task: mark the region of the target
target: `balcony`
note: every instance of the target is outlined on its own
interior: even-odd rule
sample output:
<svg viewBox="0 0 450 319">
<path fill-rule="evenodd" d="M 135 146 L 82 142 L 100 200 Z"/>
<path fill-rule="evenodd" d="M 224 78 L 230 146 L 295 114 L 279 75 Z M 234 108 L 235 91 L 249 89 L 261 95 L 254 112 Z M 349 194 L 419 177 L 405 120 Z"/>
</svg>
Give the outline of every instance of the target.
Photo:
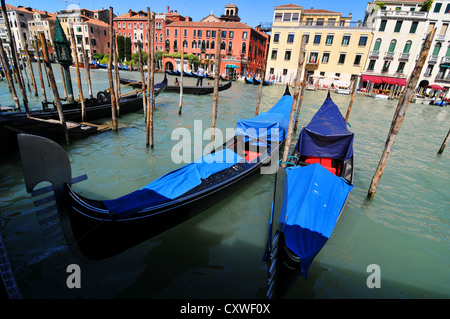
<svg viewBox="0 0 450 319">
<path fill-rule="evenodd" d="M 445 34 L 439 34 L 437 35 L 436 36 L 436 41 L 445 41 Z"/>
<path fill-rule="evenodd" d="M 392 10 L 379 10 L 376 15 L 378 17 L 384 17 L 401 18 L 405 18 L 412 19 L 410 18 L 423 19 L 427 19 L 428 12 L 416 11 L 412 11 Z"/>
<path fill-rule="evenodd" d="M 374 59 L 378 59 L 380 54 L 380 52 L 378 51 L 370 51 L 369 56 L 369 58 Z"/>
<path fill-rule="evenodd" d="M 441 64 L 450 64 L 450 57 L 443 57 L 441 60 Z"/>
<path fill-rule="evenodd" d="M 438 56 L 436 55 L 432 55 L 429 59 L 429 64 L 436 64 L 438 60 Z"/>
<path fill-rule="evenodd" d="M 408 53 L 400 53 L 399 57 L 399 61 L 408 61 L 409 59 L 410 54 Z"/>
<path fill-rule="evenodd" d="M 384 58 L 386 60 L 393 60 L 394 58 L 395 52 L 386 52 Z"/>
</svg>

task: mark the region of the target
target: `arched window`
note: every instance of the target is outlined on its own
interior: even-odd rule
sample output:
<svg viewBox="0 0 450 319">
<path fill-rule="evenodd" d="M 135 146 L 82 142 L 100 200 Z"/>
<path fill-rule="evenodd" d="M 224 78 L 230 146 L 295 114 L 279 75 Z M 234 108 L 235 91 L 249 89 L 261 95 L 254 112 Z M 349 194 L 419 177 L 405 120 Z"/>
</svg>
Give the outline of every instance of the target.
<svg viewBox="0 0 450 319">
<path fill-rule="evenodd" d="M 204 50 L 206 49 L 206 44 L 204 39 L 201 44 L 201 49 Z"/>
<path fill-rule="evenodd" d="M 176 38 L 174 41 L 174 49 L 178 49 L 178 42 Z"/>
<path fill-rule="evenodd" d="M 208 39 L 206 42 L 206 49 L 209 49 L 210 47 L 210 42 Z"/>
<path fill-rule="evenodd" d="M 192 48 L 195 49 L 197 48 L 197 43 L 194 39 L 192 42 Z"/>
<path fill-rule="evenodd" d="M 165 47 L 167 51 L 168 50 L 170 49 L 170 42 L 168 38 L 165 43 Z"/>
<path fill-rule="evenodd" d="M 215 49 L 215 41 L 211 41 L 211 49 Z"/>
<path fill-rule="evenodd" d="M 409 41 L 407 41 L 404 47 L 403 53 L 409 53 L 411 48 L 412 42 L 410 39 Z"/>
<path fill-rule="evenodd" d="M 436 56 L 438 55 L 441 48 L 441 43 L 439 42 L 437 43 L 436 44 L 434 48 L 433 53 L 432 55 Z"/>
<path fill-rule="evenodd" d="M 382 41 L 379 37 L 375 42 L 374 46 L 373 51 L 379 51 L 380 49 L 381 43 Z"/>
<path fill-rule="evenodd" d="M 183 48 L 188 48 L 188 43 L 186 39 L 183 41 Z"/>
<path fill-rule="evenodd" d="M 393 40 L 391 40 L 389 47 L 388 52 L 393 52 L 395 51 L 395 47 L 397 42 L 394 38 Z"/>
<path fill-rule="evenodd" d="M 232 43 L 230 40 L 228 46 L 228 51 L 231 52 L 232 50 Z"/>
<path fill-rule="evenodd" d="M 221 47 L 220 48 L 221 50 L 225 50 L 226 48 L 226 44 L 223 40 L 221 43 Z"/>
<path fill-rule="evenodd" d="M 246 54 L 246 42 L 244 42 L 242 43 L 241 52 L 242 54 Z"/>
</svg>

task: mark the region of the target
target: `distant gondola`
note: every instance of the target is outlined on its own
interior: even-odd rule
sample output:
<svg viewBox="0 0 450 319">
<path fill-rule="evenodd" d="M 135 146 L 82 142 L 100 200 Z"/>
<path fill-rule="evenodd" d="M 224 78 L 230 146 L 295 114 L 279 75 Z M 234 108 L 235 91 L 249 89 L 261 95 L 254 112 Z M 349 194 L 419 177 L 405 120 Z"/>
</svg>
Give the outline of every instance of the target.
<svg viewBox="0 0 450 319">
<path fill-rule="evenodd" d="M 246 78 L 248 77 L 244 77 L 245 83 L 248 84 L 253 84 L 253 79 L 249 80 L 249 79 Z"/>
<path fill-rule="evenodd" d="M 202 95 L 210 94 L 214 92 L 214 86 L 203 86 L 183 85 L 183 94 Z M 141 82 L 124 78 L 120 78 L 120 83 L 125 84 L 131 85 L 133 87 L 141 88 L 142 86 Z M 163 91 L 173 93 L 180 93 L 180 86 L 172 85 L 168 85 Z M 232 85 L 231 81 L 227 82 L 229 83 L 219 85 L 219 91 L 223 91 L 229 89 Z"/>
<path fill-rule="evenodd" d="M 108 68 L 108 65 L 106 64 L 102 64 L 97 61 L 93 60 L 95 61 L 92 61 L 92 64 L 98 68 Z M 119 71 L 120 70 L 124 70 L 128 71 L 131 69 L 126 66 L 118 66 Z M 111 68 L 114 69 L 114 64 L 113 65 L 112 63 Z"/>
<path fill-rule="evenodd" d="M 251 119 L 238 121 L 236 135 L 221 146 L 216 148 L 209 154 L 193 162 L 168 173 L 140 189 L 116 199 L 106 200 L 89 199 L 80 195 L 73 189 L 70 160 L 61 146 L 45 138 L 19 133 L 19 145 L 27 191 L 36 194 L 54 192 L 59 219 L 67 242 L 73 253 L 81 260 L 99 261 L 114 256 L 195 216 L 239 189 L 260 173 L 264 163 L 277 165 L 279 152 L 283 145 L 287 134 L 292 98 L 287 89 L 285 95 L 269 110 Z M 49 181 L 52 185 L 39 190 L 32 191 L 42 181 Z M 48 209 L 40 213 L 41 218 L 52 212 Z M 56 234 L 48 232 L 50 236 L 58 234 L 61 229 L 55 228 Z"/>
</svg>

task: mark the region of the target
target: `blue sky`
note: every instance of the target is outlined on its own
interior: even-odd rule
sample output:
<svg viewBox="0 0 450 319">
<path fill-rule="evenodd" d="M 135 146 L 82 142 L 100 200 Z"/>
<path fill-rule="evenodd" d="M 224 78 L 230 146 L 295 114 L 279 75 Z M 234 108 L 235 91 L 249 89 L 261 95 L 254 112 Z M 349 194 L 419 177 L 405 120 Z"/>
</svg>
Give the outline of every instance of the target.
<svg viewBox="0 0 450 319">
<path fill-rule="evenodd" d="M 5 3 L 16 6 L 20 5 L 25 6 L 29 6 L 41 10 L 46 10 L 51 12 L 58 11 L 65 9 L 70 5 L 78 5 L 89 10 L 96 9 L 107 8 L 112 5 L 115 14 L 121 14 L 125 13 L 130 9 L 135 11 L 142 10 L 146 11 L 149 6 L 151 11 L 160 12 L 166 12 L 166 7 L 169 5 L 171 10 L 176 10 L 182 15 L 192 17 L 194 21 L 198 21 L 213 12 L 217 17 L 224 13 L 224 6 L 231 3 L 237 5 L 239 9 L 239 14 L 241 21 L 253 27 L 257 26 L 261 22 L 271 22 L 273 17 L 273 10 L 274 6 L 292 3 L 307 8 L 323 9 L 338 12 L 342 12 L 343 16 L 347 16 L 352 12 L 352 21 L 363 20 L 365 9 L 369 0 L 303 0 L 299 1 L 293 0 L 211 0 L 207 1 L 201 0 L 134 0 L 129 2 L 122 0 L 10 0 Z"/>
</svg>

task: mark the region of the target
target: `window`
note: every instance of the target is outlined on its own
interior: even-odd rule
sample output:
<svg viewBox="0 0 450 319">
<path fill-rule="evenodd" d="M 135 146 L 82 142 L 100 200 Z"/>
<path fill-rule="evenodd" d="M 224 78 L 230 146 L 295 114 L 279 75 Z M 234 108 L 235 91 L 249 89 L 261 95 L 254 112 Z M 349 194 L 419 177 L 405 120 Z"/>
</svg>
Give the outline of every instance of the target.
<svg viewBox="0 0 450 319">
<path fill-rule="evenodd" d="M 184 29 L 183 32 L 183 36 L 186 37 L 187 37 L 187 29 Z"/>
<path fill-rule="evenodd" d="M 271 58 L 272 60 L 276 60 L 277 58 L 277 51 L 275 48 L 273 51 L 272 49 Z"/>
<path fill-rule="evenodd" d="M 120 30 L 121 26 L 121 22 L 118 22 L 118 27 Z"/>
<path fill-rule="evenodd" d="M 391 61 L 389 60 L 385 60 L 387 61 L 384 61 L 383 67 L 381 72 L 388 72 Z"/>
<path fill-rule="evenodd" d="M 373 71 L 375 66 L 376 60 L 370 60 L 369 63 L 368 67 L 368 71 Z"/>
<path fill-rule="evenodd" d="M 313 24 L 313 18 L 306 18 L 306 25 L 312 26 Z"/>
<path fill-rule="evenodd" d="M 247 31 L 244 31 L 242 34 L 242 38 L 243 40 L 247 39 Z"/>
<path fill-rule="evenodd" d="M 216 30 L 212 30 L 211 33 L 211 37 L 214 38 L 216 37 Z"/>
<path fill-rule="evenodd" d="M 447 4 L 445 11 L 445 13 L 450 13 L 450 4 Z"/>
<path fill-rule="evenodd" d="M 431 76 L 433 69 L 434 65 L 433 64 L 429 64 L 427 67 L 427 68 L 424 75 L 427 76 Z"/>
<path fill-rule="evenodd" d="M 222 39 L 225 39 L 226 38 L 226 34 L 227 32 L 226 31 L 222 31 Z"/>
<path fill-rule="evenodd" d="M 96 46 L 96 39 L 92 38 L 91 40 L 91 44 L 92 46 Z"/>
<path fill-rule="evenodd" d="M 274 35 L 274 39 L 273 42 L 275 43 L 279 43 L 279 38 L 280 34 L 279 33 L 275 33 Z"/>
<path fill-rule="evenodd" d="M 90 32 L 93 33 L 94 33 L 94 28 L 92 27 L 90 27 Z"/>
<path fill-rule="evenodd" d="M 344 46 L 348 46 L 350 41 L 350 35 L 345 35 L 343 36 L 342 45 Z"/>
<path fill-rule="evenodd" d="M 290 61 L 291 57 L 291 50 L 286 50 L 285 53 L 284 60 L 289 61 Z"/>
<path fill-rule="evenodd" d="M 275 16 L 274 20 L 277 21 L 281 21 L 282 19 L 282 13 L 276 13 Z"/>
<path fill-rule="evenodd" d="M 318 18 L 316 22 L 316 25 L 319 26 L 323 26 L 324 24 L 324 18 Z"/>
<path fill-rule="evenodd" d="M 377 39 L 374 45 L 373 51 L 379 51 L 381 44 L 382 40 L 381 39 Z"/>
<path fill-rule="evenodd" d="M 186 39 L 183 41 L 183 48 L 188 48 L 188 43 Z"/>
<path fill-rule="evenodd" d="M 336 24 L 336 19 L 332 18 L 329 18 L 327 22 L 327 25 L 330 26 L 335 26 Z"/>
<path fill-rule="evenodd" d="M 309 34 L 303 34 L 306 36 L 306 40 L 305 44 L 308 44 L 309 40 Z"/>
<path fill-rule="evenodd" d="M 192 42 L 192 48 L 195 49 L 197 48 L 197 43 L 194 39 Z"/>
<path fill-rule="evenodd" d="M 362 54 L 356 54 L 355 57 L 355 59 L 353 64 L 357 66 L 359 66 L 361 62 L 362 56 Z"/>
<path fill-rule="evenodd" d="M 168 29 L 166 29 L 166 37 L 169 37 L 170 35 L 170 30 Z"/>
<path fill-rule="evenodd" d="M 211 41 L 211 49 L 215 49 L 215 41 Z"/>
<path fill-rule="evenodd" d="M 194 29 L 193 32 L 193 37 L 196 37 L 196 32 L 198 31 Z"/>
<path fill-rule="evenodd" d="M 269 74 L 273 75 L 274 73 L 274 68 L 270 68 L 269 73 Z"/>
<path fill-rule="evenodd" d="M 311 52 L 310 56 L 309 63 L 318 63 L 318 52 Z"/>
<path fill-rule="evenodd" d="M 379 31 L 385 31 L 386 26 L 387 22 L 387 20 L 381 20 L 380 27 L 379 26 Z"/>
<path fill-rule="evenodd" d="M 320 44 L 321 36 L 321 34 L 316 34 L 314 38 L 314 44 Z"/>
<path fill-rule="evenodd" d="M 367 42 L 368 36 L 364 35 L 361 35 L 359 41 L 358 45 L 361 46 L 366 46 Z"/>
<path fill-rule="evenodd" d="M 439 55 L 439 52 L 441 48 L 441 44 L 439 41 L 435 46 L 433 52 L 432 56 L 433 55 L 435 56 Z"/>
<path fill-rule="evenodd" d="M 345 63 L 346 53 L 340 53 L 339 57 L 338 64 L 343 64 Z"/>
<path fill-rule="evenodd" d="M 408 40 L 410 41 L 407 41 L 404 47 L 403 53 L 409 53 L 411 48 L 412 42 L 413 41 Z"/>
<path fill-rule="evenodd" d="M 287 43 L 293 43 L 294 41 L 294 34 L 290 33 L 289 35 L 288 33 Z"/>
<path fill-rule="evenodd" d="M 199 38 L 203 37 L 202 36 L 202 30 L 198 30 L 198 32 L 197 33 Z"/>
<path fill-rule="evenodd" d="M 143 23 L 141 21 L 140 25 L 140 29 L 143 29 Z"/>
<path fill-rule="evenodd" d="M 229 41 L 228 48 L 228 52 L 232 52 L 232 41 Z"/>
<path fill-rule="evenodd" d="M 402 25 L 403 21 L 397 21 L 394 29 L 394 32 L 400 32 Z"/>
<path fill-rule="evenodd" d="M 226 46 L 226 44 L 223 40 L 221 43 L 220 50 L 225 50 Z"/>
<path fill-rule="evenodd" d="M 287 75 L 288 70 L 287 69 L 283 69 L 283 75 Z"/>
<path fill-rule="evenodd" d="M 322 63 L 328 63 L 330 54 L 329 52 L 324 52 L 323 55 L 322 59 Z"/>
<path fill-rule="evenodd" d="M 294 21 L 298 21 L 299 19 L 299 13 L 292 13 L 292 19 L 290 20 Z"/>
<path fill-rule="evenodd" d="M 405 65 L 405 62 L 400 62 L 399 64 L 396 72 L 399 73 L 403 73 Z"/>
<path fill-rule="evenodd" d="M 409 33 L 413 33 L 413 35 L 416 31 L 418 26 L 418 22 L 417 21 L 413 21 L 411 25 L 411 27 Z"/>
<path fill-rule="evenodd" d="M 434 6 L 434 11 L 432 12 L 438 13 L 440 12 L 442 5 L 442 3 L 436 3 L 435 8 Z"/>
<path fill-rule="evenodd" d="M 283 20 L 284 21 L 290 21 L 291 19 L 291 13 L 284 13 Z"/>
<path fill-rule="evenodd" d="M 212 31 L 208 30 L 206 32 L 206 37 L 209 38 L 210 38 L 211 34 L 211 32 Z"/>
<path fill-rule="evenodd" d="M 388 50 L 388 52 L 394 52 L 397 41 L 394 39 L 392 40 L 391 40 Z"/>
<path fill-rule="evenodd" d="M 178 37 L 178 29 L 174 29 L 174 36 L 177 37 Z"/>
<path fill-rule="evenodd" d="M 241 52 L 242 54 L 246 54 L 246 42 L 243 42 L 241 48 Z"/>
<path fill-rule="evenodd" d="M 326 43 L 327 45 L 331 45 L 333 42 L 334 35 L 332 34 L 328 34 L 326 39 Z"/>
</svg>

